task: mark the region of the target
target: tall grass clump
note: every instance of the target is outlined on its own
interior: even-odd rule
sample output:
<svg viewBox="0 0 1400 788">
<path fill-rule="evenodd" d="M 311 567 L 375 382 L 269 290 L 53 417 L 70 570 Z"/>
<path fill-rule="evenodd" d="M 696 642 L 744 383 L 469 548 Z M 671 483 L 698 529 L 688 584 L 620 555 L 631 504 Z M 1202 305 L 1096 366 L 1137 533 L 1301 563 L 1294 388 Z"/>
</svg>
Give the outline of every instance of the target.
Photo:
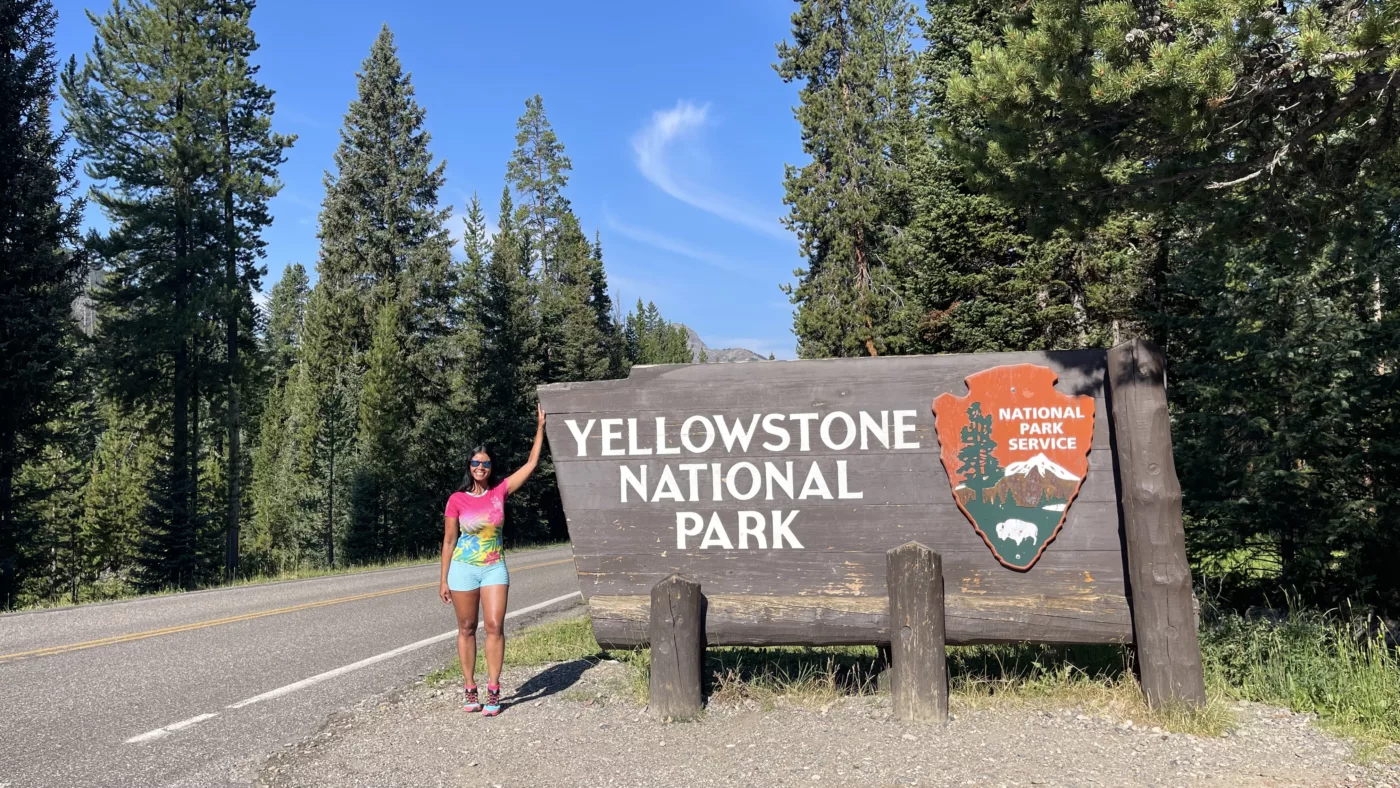
<svg viewBox="0 0 1400 788">
<path fill-rule="evenodd" d="M 1384 627 L 1367 618 L 1350 618 L 1337 612 L 1324 612 L 1293 607 L 1279 618 L 1252 618 L 1232 612 L 1217 615 L 1201 631 L 1201 641 L 1209 686 L 1233 698 L 1285 706 L 1297 712 L 1316 714 L 1321 724 L 1343 734 L 1370 741 L 1400 742 L 1400 655 Z"/>
</svg>

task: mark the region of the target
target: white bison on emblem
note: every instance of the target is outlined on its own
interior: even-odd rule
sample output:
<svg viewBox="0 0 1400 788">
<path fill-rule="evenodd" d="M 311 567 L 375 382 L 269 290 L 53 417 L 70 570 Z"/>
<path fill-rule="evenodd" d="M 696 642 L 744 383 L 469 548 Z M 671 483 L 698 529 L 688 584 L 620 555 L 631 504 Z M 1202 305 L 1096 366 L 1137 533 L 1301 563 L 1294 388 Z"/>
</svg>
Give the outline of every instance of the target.
<svg viewBox="0 0 1400 788">
<path fill-rule="evenodd" d="M 997 524 L 996 531 L 998 538 L 1009 541 L 1014 541 L 1019 546 L 1024 539 L 1029 538 L 1032 545 L 1036 544 L 1039 529 L 1034 524 L 1018 519 L 1012 518 Z"/>
</svg>

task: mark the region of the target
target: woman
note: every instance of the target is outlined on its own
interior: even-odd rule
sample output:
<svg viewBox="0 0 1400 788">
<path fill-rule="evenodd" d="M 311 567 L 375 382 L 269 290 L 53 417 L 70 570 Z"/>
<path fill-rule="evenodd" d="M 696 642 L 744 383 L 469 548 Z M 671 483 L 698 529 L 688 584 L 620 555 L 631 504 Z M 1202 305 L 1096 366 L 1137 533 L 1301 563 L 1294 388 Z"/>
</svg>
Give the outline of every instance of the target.
<svg viewBox="0 0 1400 788">
<path fill-rule="evenodd" d="M 527 464 L 498 484 L 489 450 L 480 445 L 472 450 L 467 473 L 459 490 L 450 496 L 445 511 L 445 528 L 441 561 L 440 597 L 454 607 L 458 624 L 457 646 L 465 680 L 464 711 L 479 711 L 485 716 L 495 716 L 501 709 L 499 680 L 504 656 L 503 627 L 507 604 L 509 576 L 501 550 L 501 532 L 504 521 L 505 498 L 520 488 L 535 470 L 540 456 L 545 420 L 544 411 L 539 407 L 537 432 Z M 475 677 L 478 604 L 482 608 L 486 637 L 485 650 L 488 673 L 487 696 L 484 706 L 480 702 Z"/>
</svg>

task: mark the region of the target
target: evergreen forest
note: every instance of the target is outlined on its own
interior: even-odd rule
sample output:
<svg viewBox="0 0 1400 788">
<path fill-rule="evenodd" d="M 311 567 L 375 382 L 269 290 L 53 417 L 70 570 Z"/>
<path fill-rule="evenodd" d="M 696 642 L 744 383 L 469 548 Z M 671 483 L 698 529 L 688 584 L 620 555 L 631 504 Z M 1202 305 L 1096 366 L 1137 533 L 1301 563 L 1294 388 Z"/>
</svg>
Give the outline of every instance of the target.
<svg viewBox="0 0 1400 788">
<path fill-rule="evenodd" d="M 537 384 L 625 377 L 634 364 L 692 363 L 686 332 L 651 304 L 618 304 L 608 283 L 602 238 L 569 203 L 570 159 L 539 94 L 525 98 L 499 193 L 472 197 L 457 228 L 420 103 L 388 26 L 367 47 L 323 183 L 316 260 L 289 266 L 261 300 L 270 262 L 264 236 L 292 138 L 274 131 L 275 95 L 258 74 L 253 0 L 120 0 L 91 15 L 92 51 L 62 64 L 53 45 L 56 16 L 49 0 L 0 0 L 0 610 L 205 586 L 249 577 L 437 554 L 443 497 L 460 483 L 469 446 L 488 445 L 496 463 L 513 469 L 529 455 Z M 798 90 L 793 113 L 805 158 L 781 171 L 789 228 L 804 260 L 786 289 L 800 358 L 1108 347 L 1141 336 L 1164 347 L 1190 558 L 1200 592 L 1239 608 L 1291 594 L 1309 604 L 1400 612 L 1400 75 L 1400 0 L 1025 0 L 797 0 L 770 76 Z M 509 501 L 508 546 L 566 539 L 562 508 L 547 457 L 533 483 Z"/>
</svg>

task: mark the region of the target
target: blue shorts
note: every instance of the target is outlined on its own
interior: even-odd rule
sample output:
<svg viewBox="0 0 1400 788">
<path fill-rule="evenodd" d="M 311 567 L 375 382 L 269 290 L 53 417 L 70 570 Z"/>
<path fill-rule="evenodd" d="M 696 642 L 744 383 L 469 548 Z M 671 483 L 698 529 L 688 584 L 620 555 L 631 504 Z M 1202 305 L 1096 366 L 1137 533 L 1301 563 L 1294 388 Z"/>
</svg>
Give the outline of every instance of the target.
<svg viewBox="0 0 1400 788">
<path fill-rule="evenodd" d="M 475 566 L 459 561 L 451 560 L 447 577 L 448 588 L 452 591 L 474 591 L 483 586 L 500 585 L 509 585 L 509 577 L 505 559 L 487 566 Z"/>
</svg>

